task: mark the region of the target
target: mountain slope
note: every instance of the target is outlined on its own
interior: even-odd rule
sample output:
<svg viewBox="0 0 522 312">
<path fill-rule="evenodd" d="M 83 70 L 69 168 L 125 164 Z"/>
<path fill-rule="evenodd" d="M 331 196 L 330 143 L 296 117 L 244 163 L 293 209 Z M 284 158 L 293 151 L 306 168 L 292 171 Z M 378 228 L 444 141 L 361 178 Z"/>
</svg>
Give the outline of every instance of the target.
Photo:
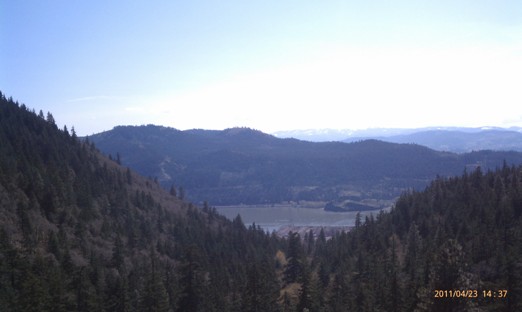
<svg viewBox="0 0 522 312">
<path fill-rule="evenodd" d="M 249 288 L 244 286 L 248 270 L 253 265 L 266 268 L 265 273 L 257 272 L 259 279 L 271 287 L 258 288 L 268 307 L 275 305 L 278 288 L 272 261 L 278 241 L 256 228 L 246 229 L 239 217 L 232 223 L 205 205 L 202 210 L 169 194 L 153 181 L 142 177 L 110 160 L 98 152 L 91 143 L 79 140 L 73 132 L 58 129 L 51 114 L 37 114 L 0 94 L 0 311 L 216 311 L 238 310 L 250 301 L 240 299 Z"/>
<path fill-rule="evenodd" d="M 317 246 L 313 259 L 324 267 L 333 268 L 334 274 L 328 296 L 330 306 L 340 305 L 346 311 L 358 310 L 373 311 L 520 311 L 522 307 L 522 230 L 522 166 L 512 167 L 505 166 L 493 172 L 484 173 L 478 169 L 460 176 L 447 179 L 437 178 L 422 192 L 407 192 L 400 197 L 391 211 L 356 222 L 356 228 L 349 233 L 337 235 L 324 246 Z"/>
<path fill-rule="evenodd" d="M 347 196 L 360 200 L 367 198 L 380 199 L 390 199 L 399 195 L 402 190 L 413 187 L 422 188 L 437 175 L 448 176 L 461 174 L 467 166 L 490 168 L 501 166 L 504 159 L 509 163 L 522 163 L 522 154 L 510 152 L 479 152 L 460 155 L 435 151 L 415 144 L 395 144 L 372 140 L 351 143 L 331 142 L 314 143 L 292 139 L 280 139 L 251 129 L 239 128 L 218 131 L 198 130 L 180 131 L 175 129 L 149 125 L 140 127 L 117 127 L 109 131 L 89 137 L 104 153 L 120 156 L 121 162 L 146 176 L 156 177 L 166 188 L 171 185 L 182 186 L 190 199 L 197 202 L 208 201 L 214 205 L 275 203 L 290 200 L 309 200 L 324 201 L 339 200 Z"/>
</svg>

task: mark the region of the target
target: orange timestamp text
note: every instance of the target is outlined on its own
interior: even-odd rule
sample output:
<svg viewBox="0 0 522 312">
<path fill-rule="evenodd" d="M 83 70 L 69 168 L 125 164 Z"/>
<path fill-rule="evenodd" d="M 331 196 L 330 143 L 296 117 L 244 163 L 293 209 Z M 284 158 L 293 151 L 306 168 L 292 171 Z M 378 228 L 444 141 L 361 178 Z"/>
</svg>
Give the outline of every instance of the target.
<svg viewBox="0 0 522 312">
<path fill-rule="evenodd" d="M 434 298 L 440 299 L 447 298 L 471 298 L 469 299 L 478 298 L 500 298 L 498 299 L 507 298 L 508 290 L 503 289 L 495 290 L 478 290 L 474 289 L 460 290 L 434 290 Z"/>
</svg>

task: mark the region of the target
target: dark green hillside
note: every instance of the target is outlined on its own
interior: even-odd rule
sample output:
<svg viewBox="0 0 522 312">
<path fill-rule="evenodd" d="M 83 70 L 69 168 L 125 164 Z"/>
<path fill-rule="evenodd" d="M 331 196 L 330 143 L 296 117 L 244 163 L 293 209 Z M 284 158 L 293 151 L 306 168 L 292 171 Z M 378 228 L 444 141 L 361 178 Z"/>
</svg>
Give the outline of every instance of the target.
<svg viewBox="0 0 522 312">
<path fill-rule="evenodd" d="M 290 139 L 280 139 L 248 128 L 237 128 L 220 131 L 198 130 L 179 131 L 175 129 L 149 125 L 138 127 L 119 127 L 90 137 L 103 152 L 113 156 L 120 155 L 123 164 L 136 170 L 145 176 L 156 177 L 164 187 L 182 186 L 191 200 L 198 202 L 208 201 L 214 205 L 275 203 L 291 200 L 309 200 L 322 201 L 341 200 L 347 194 L 358 194 L 359 198 L 392 199 L 408 188 L 421 189 L 437 176 L 448 176 L 461 175 L 466 167 L 479 165 L 485 168 L 501 167 L 503 160 L 516 164 L 522 163 L 522 153 L 506 152 L 478 152 L 460 155 L 451 153 L 438 152 L 422 146 L 411 144 L 396 144 L 373 140 L 350 143 L 332 142 L 315 143 Z"/>
<path fill-rule="evenodd" d="M 353 310 L 370 311 L 522 311 L 522 167 L 504 167 L 498 171 L 484 173 L 479 169 L 461 176 L 448 179 L 437 179 L 423 192 L 410 192 L 401 196 L 390 213 L 358 222 L 355 229 L 347 234 L 341 234 L 328 241 L 325 247 L 313 255 L 318 273 L 325 266 L 331 274 L 328 286 L 330 305 L 337 305 L 344 308 L 333 311 Z M 456 296 L 472 298 L 447 298 Z"/>
<path fill-rule="evenodd" d="M 347 233 L 338 233 L 329 240 L 325 240 L 323 233 L 307 233 L 304 238 L 294 233 L 289 234 L 287 252 L 289 259 L 285 267 L 282 286 L 282 307 L 288 307 L 289 311 L 302 311 L 306 308 L 310 311 L 430 311 L 434 312 L 487 311 L 522 311 L 522 166 L 514 167 L 504 165 L 500 170 L 485 173 L 478 169 L 459 177 L 435 179 L 423 192 L 411 191 L 402 195 L 391 212 L 368 217 L 364 220 L 358 219 L 353 230 Z"/>
<path fill-rule="evenodd" d="M 231 223 L 206 206 L 201 210 L 170 195 L 152 181 L 141 177 L 101 155 L 91 143 L 78 140 L 73 131 L 58 129 L 51 114 L 37 114 L 0 94 L 0 311 L 239 311 L 261 297 L 265 306 L 272 310 L 278 297 L 278 287 L 273 260 L 279 242 L 256 228 L 247 229 L 239 218 Z M 253 274 L 257 275 L 259 283 L 253 295 L 247 279 Z"/>
</svg>

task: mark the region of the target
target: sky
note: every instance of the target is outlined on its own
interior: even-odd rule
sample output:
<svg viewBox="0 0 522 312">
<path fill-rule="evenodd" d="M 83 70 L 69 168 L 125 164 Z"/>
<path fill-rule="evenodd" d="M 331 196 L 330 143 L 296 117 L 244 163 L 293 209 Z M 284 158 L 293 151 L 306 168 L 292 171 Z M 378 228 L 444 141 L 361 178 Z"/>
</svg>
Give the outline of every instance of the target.
<svg viewBox="0 0 522 312">
<path fill-rule="evenodd" d="M 0 0 L 0 91 L 37 111 L 51 112 L 59 125 L 74 127 L 78 135 L 91 135 L 121 125 L 155 124 L 182 129 L 223 129 L 233 127 L 248 127 L 267 132 L 298 129 L 323 129 L 410 128 L 434 126 L 499 127 L 522 126 L 522 1 L 478 0 L 313 1 L 309 0 L 189 1 L 128 1 L 32 0 L 20 1 Z"/>
</svg>

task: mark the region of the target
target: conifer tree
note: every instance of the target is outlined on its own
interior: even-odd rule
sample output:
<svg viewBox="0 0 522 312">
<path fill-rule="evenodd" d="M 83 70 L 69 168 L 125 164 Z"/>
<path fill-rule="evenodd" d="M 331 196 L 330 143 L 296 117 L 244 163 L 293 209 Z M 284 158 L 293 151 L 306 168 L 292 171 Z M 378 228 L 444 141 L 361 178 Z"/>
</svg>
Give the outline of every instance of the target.
<svg viewBox="0 0 522 312">
<path fill-rule="evenodd" d="M 107 293 L 106 306 L 107 311 L 122 312 L 127 312 L 131 311 L 131 302 L 129 294 L 129 287 L 126 270 L 123 267 L 118 273 L 118 275 L 114 275 L 111 279 L 109 279 L 107 287 L 108 289 Z"/>
<path fill-rule="evenodd" d="M 183 287 L 178 306 L 178 311 L 203 311 L 203 294 L 202 292 L 204 288 L 201 273 L 201 266 L 198 260 L 203 257 L 196 246 L 188 246 L 185 251 L 184 261 L 180 268 L 180 282 Z"/>
<path fill-rule="evenodd" d="M 115 239 L 114 246 L 112 250 L 112 257 L 111 261 L 113 266 L 118 269 L 121 269 L 124 263 L 124 245 L 121 238 L 119 234 L 117 234 Z"/>
<path fill-rule="evenodd" d="M 278 296 L 277 287 L 278 286 L 275 280 L 273 269 L 267 260 L 260 263 L 256 260 L 252 260 L 247 269 L 246 283 L 242 297 L 242 311 L 256 312 L 265 311 L 273 311 L 277 310 L 277 306 L 276 301 Z"/>
<path fill-rule="evenodd" d="M 42 279 L 33 273 L 28 271 L 25 275 L 23 280 L 21 284 L 21 288 L 20 293 L 18 297 L 17 307 L 22 311 L 32 311 L 36 312 L 43 311 L 47 310 L 49 304 L 50 299 L 48 293 L 46 292 L 45 285 L 42 284 Z"/>
<path fill-rule="evenodd" d="M 51 125 L 56 126 L 56 124 L 55 120 L 53 116 L 49 111 L 47 114 L 47 119 L 46 117 L 47 122 Z"/>
<path fill-rule="evenodd" d="M 348 298 L 350 297 L 348 285 L 346 279 L 345 274 L 341 269 L 335 276 L 330 290 L 330 294 L 328 302 L 330 309 L 334 312 L 338 312 L 347 311 L 348 302 Z"/>
<path fill-rule="evenodd" d="M 285 268 L 284 273 L 284 281 L 287 283 L 291 283 L 298 282 L 302 276 L 303 272 L 303 263 L 302 263 L 304 255 L 300 237 L 297 232 L 290 232 L 288 239 L 288 250 L 287 254 L 288 262 Z"/>
<path fill-rule="evenodd" d="M 98 303 L 98 299 L 96 295 L 96 290 L 90 279 L 86 268 L 80 268 L 77 273 L 75 282 L 76 298 L 76 310 L 84 312 L 93 311 L 97 310 Z"/>
<path fill-rule="evenodd" d="M 308 265 L 304 265 L 302 274 L 301 283 L 301 287 L 299 293 L 299 301 L 297 307 L 297 311 L 303 311 L 318 312 L 321 306 L 321 302 L 317 279 L 312 273 Z"/>
<path fill-rule="evenodd" d="M 163 274 L 160 266 L 158 257 L 154 247 L 150 246 L 150 251 L 149 268 L 139 302 L 140 311 L 155 312 L 167 312 L 169 308 L 168 295 L 163 282 Z"/>
</svg>

